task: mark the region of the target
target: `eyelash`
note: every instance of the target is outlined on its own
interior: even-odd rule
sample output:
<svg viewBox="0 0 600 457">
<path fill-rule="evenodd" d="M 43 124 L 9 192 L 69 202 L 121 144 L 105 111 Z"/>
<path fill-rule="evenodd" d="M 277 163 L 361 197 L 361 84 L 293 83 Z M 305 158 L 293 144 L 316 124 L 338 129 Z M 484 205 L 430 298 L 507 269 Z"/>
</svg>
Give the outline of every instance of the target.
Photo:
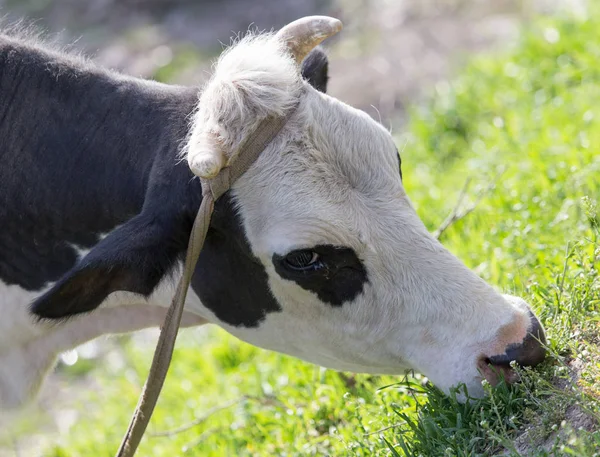
<svg viewBox="0 0 600 457">
<path fill-rule="evenodd" d="M 284 258 L 284 262 L 289 269 L 296 271 L 313 271 L 322 268 L 324 265 L 319 256 L 316 252 L 308 250 L 299 250 L 297 251 L 293 251 L 287 254 Z"/>
</svg>

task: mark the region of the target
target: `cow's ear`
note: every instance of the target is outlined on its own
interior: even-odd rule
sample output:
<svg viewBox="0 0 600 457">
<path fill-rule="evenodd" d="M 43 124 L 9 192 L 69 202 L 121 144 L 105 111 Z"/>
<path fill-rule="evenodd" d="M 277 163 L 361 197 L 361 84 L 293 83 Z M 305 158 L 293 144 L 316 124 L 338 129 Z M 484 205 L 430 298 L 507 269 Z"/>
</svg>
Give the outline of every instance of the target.
<svg viewBox="0 0 600 457">
<path fill-rule="evenodd" d="M 328 58 L 322 48 L 318 47 L 311 51 L 302 63 L 301 71 L 303 78 L 309 82 L 314 88 L 324 93 L 327 91 L 327 84 L 329 79 L 328 74 Z"/>
<path fill-rule="evenodd" d="M 99 306 L 110 293 L 117 291 L 127 291 L 147 296 L 151 294 L 161 280 L 172 271 L 177 261 L 183 255 L 192 221 L 183 221 L 167 217 L 162 218 L 150 217 L 142 213 L 121 226 L 101 241 L 69 272 L 60 279 L 55 285 L 32 304 L 32 312 L 41 318 L 58 319 L 93 310 Z"/>
</svg>

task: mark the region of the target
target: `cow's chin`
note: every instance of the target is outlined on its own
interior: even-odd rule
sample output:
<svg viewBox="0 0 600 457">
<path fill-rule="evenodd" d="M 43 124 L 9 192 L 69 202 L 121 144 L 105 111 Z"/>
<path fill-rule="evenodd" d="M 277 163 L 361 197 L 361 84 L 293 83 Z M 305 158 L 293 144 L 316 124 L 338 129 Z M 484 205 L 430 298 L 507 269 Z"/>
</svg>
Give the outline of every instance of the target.
<svg viewBox="0 0 600 457">
<path fill-rule="evenodd" d="M 486 381 L 493 387 L 497 386 L 501 381 L 511 384 L 519 381 L 519 376 L 517 372 L 509 366 L 497 365 L 493 365 L 483 361 L 478 365 L 479 371 L 478 375 L 455 383 L 449 384 L 445 380 L 438 382 L 432 379 L 429 380 L 447 395 L 454 391 L 457 400 L 462 403 L 466 402 L 468 398 L 477 399 L 485 397 L 486 393 L 483 383 Z M 337 363 L 332 365 L 328 364 L 327 368 L 342 372 L 346 372 L 359 373 L 373 375 L 383 375 L 404 376 L 411 372 L 409 369 L 404 367 L 385 367 L 356 365 L 349 363 Z M 421 373 L 426 377 L 426 373 Z"/>
<path fill-rule="evenodd" d="M 467 376 L 459 381 L 453 382 L 448 379 L 437 380 L 429 378 L 426 373 L 420 373 L 428 378 L 432 383 L 446 394 L 450 395 L 453 390 L 457 400 L 462 403 L 466 402 L 468 398 L 477 399 L 482 398 L 487 394 L 483 385 L 486 380 L 493 387 L 497 386 L 501 381 L 511 384 L 519 381 L 519 376 L 517 372 L 509 366 L 489 364 L 489 361 L 482 359 L 477 365 L 477 373 L 471 376 Z M 339 361 L 326 363 L 322 361 L 306 360 L 312 363 L 341 372 L 347 372 L 374 375 L 381 375 L 404 376 L 411 372 L 409 368 L 401 366 L 392 367 L 357 364 Z"/>
<path fill-rule="evenodd" d="M 512 384 L 520 380 L 519 373 L 508 365 L 497 365 L 490 363 L 487 358 L 482 358 L 478 363 L 478 369 L 484 379 L 491 385 L 495 387 L 502 381 Z"/>
<path fill-rule="evenodd" d="M 431 382 L 441 390 L 448 395 L 455 391 L 457 400 L 463 403 L 469 398 L 477 399 L 482 398 L 486 395 L 485 382 L 489 383 L 490 386 L 495 387 L 501 382 L 512 384 L 519 381 L 519 376 L 517 372 L 508 365 L 493 365 L 487 359 L 483 358 L 476 363 L 476 372 L 471 372 L 467 375 L 466 373 L 461 376 L 456 376 L 452 379 L 448 378 L 438 379 L 434 377 L 430 378 Z"/>
<path fill-rule="evenodd" d="M 346 372 L 358 374 L 398 376 L 398 382 L 412 370 L 425 376 L 437 387 L 445 393 L 450 394 L 452 389 L 457 389 L 456 399 L 461 402 L 465 402 L 469 398 L 481 398 L 485 396 L 485 390 L 482 384 L 485 378 L 492 386 L 497 385 L 503 375 L 507 382 L 514 382 L 516 378 L 515 373 L 510 367 L 498 366 L 491 366 L 483 359 L 478 362 L 473 358 L 448 365 L 445 365 L 439 361 L 421 369 L 414 367 L 400 357 L 389 358 L 389 354 L 381 358 L 378 363 L 374 362 L 375 357 L 348 357 L 348 354 L 339 354 L 335 350 L 329 351 L 316 351 L 314 345 L 309 348 L 304 345 L 292 345 L 288 339 L 285 344 L 274 345 L 273 340 L 266 338 L 257 331 L 245 331 L 238 329 L 229 329 L 231 333 L 249 343 L 262 348 L 294 357 L 317 366 L 340 372 Z M 461 386 L 465 386 L 467 390 L 466 396 Z"/>
</svg>

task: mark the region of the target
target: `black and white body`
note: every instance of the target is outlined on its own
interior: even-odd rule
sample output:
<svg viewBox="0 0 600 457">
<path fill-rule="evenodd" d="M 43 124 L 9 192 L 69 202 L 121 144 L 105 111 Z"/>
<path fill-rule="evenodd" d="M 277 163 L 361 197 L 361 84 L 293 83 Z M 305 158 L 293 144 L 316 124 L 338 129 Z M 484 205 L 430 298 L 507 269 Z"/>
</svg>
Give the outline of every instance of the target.
<svg viewBox="0 0 600 457">
<path fill-rule="evenodd" d="M 285 127 L 229 192 L 218 201 L 187 299 L 183 326 L 215 323 L 242 340 L 334 369 L 359 372 L 400 374 L 410 368 L 423 373 L 444 390 L 464 382 L 473 396 L 482 394 L 481 379 L 487 362 L 537 364 L 545 352 L 533 335 L 543 331 L 524 300 L 500 294 L 467 268 L 430 235 L 415 212 L 403 187 L 397 150 L 389 132 L 363 112 L 325 94 L 328 62 L 322 50 L 314 49 L 300 66 L 289 49 L 303 36 L 282 40 L 271 34 L 247 36 L 222 54 L 205 88 L 172 86 L 122 75 L 10 32 L 0 36 L 0 409 L 19 407 L 32 399 L 59 353 L 104 334 L 122 333 L 160 325 L 175 288 L 194 217 L 202 200 L 201 186 L 194 173 L 204 176 L 218 171 L 242 140 L 266 117 L 299 105 Z M 302 34 L 316 33 L 315 24 L 332 18 L 306 18 Z"/>
</svg>

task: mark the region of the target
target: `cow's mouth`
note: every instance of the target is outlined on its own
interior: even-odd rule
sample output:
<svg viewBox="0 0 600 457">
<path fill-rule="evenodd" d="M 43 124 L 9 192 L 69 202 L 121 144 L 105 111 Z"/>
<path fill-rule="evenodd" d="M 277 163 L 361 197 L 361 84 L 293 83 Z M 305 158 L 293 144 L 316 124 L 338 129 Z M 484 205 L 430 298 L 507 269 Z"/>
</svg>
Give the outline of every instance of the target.
<svg viewBox="0 0 600 457">
<path fill-rule="evenodd" d="M 520 378 L 518 373 L 509 364 L 501 363 L 494 363 L 487 357 L 482 357 L 478 363 L 478 368 L 482 376 L 494 387 L 502 380 L 509 384 L 517 382 Z"/>
<path fill-rule="evenodd" d="M 504 353 L 488 357 L 484 355 L 478 360 L 478 369 L 482 375 L 492 386 L 496 386 L 503 378 L 509 385 L 519 380 L 519 374 L 511 366 L 512 362 L 522 367 L 534 367 L 540 364 L 544 359 L 546 355 L 546 338 L 542 325 L 533 313 L 529 310 L 530 323 L 530 327 L 525 338 L 521 343 L 508 345 Z"/>
</svg>

